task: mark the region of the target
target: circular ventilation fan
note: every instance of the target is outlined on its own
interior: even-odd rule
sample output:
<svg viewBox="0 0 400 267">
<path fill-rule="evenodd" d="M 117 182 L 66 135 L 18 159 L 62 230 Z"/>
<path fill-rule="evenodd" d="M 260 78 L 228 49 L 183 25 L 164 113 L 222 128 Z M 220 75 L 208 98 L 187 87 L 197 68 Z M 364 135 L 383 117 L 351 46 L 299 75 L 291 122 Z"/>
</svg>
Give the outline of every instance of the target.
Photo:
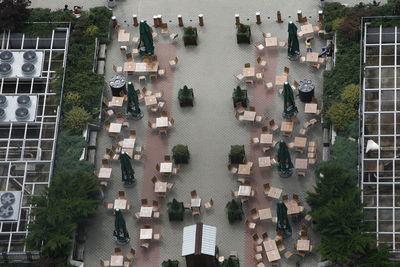
<svg viewBox="0 0 400 267">
<path fill-rule="evenodd" d="M 1 202 L 2 204 L 8 206 L 6 205 L 11 205 L 15 202 L 15 198 L 14 194 L 10 193 L 11 192 L 8 192 L 4 193 L 1 197 Z"/>
<path fill-rule="evenodd" d="M 0 75 L 7 75 L 11 72 L 12 68 L 10 64 L 8 63 L 0 63 Z"/>
<path fill-rule="evenodd" d="M 17 101 L 18 104 L 22 106 L 29 106 L 31 103 L 30 97 L 27 95 L 20 95 L 22 96 L 18 96 Z"/>
<path fill-rule="evenodd" d="M 16 118 L 19 120 L 24 120 L 28 118 L 29 116 L 29 110 L 27 108 L 23 107 L 16 109 L 15 114 Z"/>
<path fill-rule="evenodd" d="M 4 62 L 11 62 L 13 60 L 13 56 L 12 52 L 8 51 L 4 51 L 0 53 L 0 60 Z"/>
<path fill-rule="evenodd" d="M 27 62 L 29 63 L 24 63 L 21 68 L 23 73 L 27 75 L 34 73 L 35 69 L 35 68 L 34 64 Z"/>
<path fill-rule="evenodd" d="M 7 99 L 4 95 L 0 95 L 0 107 L 4 107 L 7 106 Z"/>
<path fill-rule="evenodd" d="M 36 53 L 33 51 L 26 51 L 25 53 L 24 51 L 23 58 L 27 61 L 32 62 L 36 60 L 37 58 Z"/>
<path fill-rule="evenodd" d="M 0 217 L 5 218 L 11 217 L 13 215 L 14 211 L 12 207 L 13 206 L 1 206 L 0 209 Z"/>
</svg>

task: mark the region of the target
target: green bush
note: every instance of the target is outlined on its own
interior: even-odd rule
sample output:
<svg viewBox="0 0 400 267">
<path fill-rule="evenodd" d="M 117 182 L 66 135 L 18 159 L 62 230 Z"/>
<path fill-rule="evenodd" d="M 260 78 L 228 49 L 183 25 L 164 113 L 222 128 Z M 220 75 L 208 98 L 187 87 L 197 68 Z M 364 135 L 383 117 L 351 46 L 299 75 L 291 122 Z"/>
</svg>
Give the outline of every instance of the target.
<svg viewBox="0 0 400 267">
<path fill-rule="evenodd" d="M 178 267 L 179 265 L 179 261 L 175 260 L 169 260 L 171 259 L 164 261 L 163 261 L 161 265 L 163 267 Z"/>
<path fill-rule="evenodd" d="M 241 164 L 244 162 L 245 158 L 245 150 L 244 145 L 232 145 L 231 148 L 229 155 L 229 162 L 232 164 Z"/>
<path fill-rule="evenodd" d="M 230 256 L 229 258 L 224 260 L 221 265 L 220 267 L 240 267 L 240 263 L 238 258 L 236 257 L 232 257 Z"/>
<path fill-rule="evenodd" d="M 356 109 L 358 109 L 358 107 L 360 99 L 360 89 L 359 85 L 355 84 L 348 84 L 344 89 L 341 95 L 341 99 L 343 102 L 348 104 Z"/>
<path fill-rule="evenodd" d="M 64 98 L 64 106 L 66 110 L 70 110 L 73 106 L 81 106 L 81 95 L 77 92 L 71 92 L 73 91 L 66 93 L 65 97 Z"/>
<path fill-rule="evenodd" d="M 183 202 L 179 202 L 174 198 L 172 201 L 167 203 L 167 209 L 168 213 L 169 221 L 183 221 L 184 217 L 184 206 Z"/>
<path fill-rule="evenodd" d="M 338 18 L 343 17 L 346 7 L 343 5 L 337 2 L 326 2 L 324 6 L 323 12 L 324 16 L 324 23 L 333 23 L 334 20 Z"/>
<path fill-rule="evenodd" d="M 74 106 L 70 111 L 65 114 L 64 121 L 64 126 L 69 129 L 74 133 L 80 133 L 85 129 L 86 125 L 86 124 L 91 118 L 90 114 L 83 108 Z"/>
<path fill-rule="evenodd" d="M 187 145 L 177 144 L 179 145 L 175 145 L 172 150 L 173 154 L 173 157 L 175 164 L 188 164 L 189 162 L 190 156 L 189 152 L 188 147 Z"/>
<path fill-rule="evenodd" d="M 345 17 L 338 17 L 340 18 L 335 18 L 337 19 L 333 20 L 331 26 L 332 24 L 332 29 L 333 31 L 337 31 L 339 27 L 343 22 L 345 19 Z"/>
<path fill-rule="evenodd" d="M 228 214 L 228 219 L 230 224 L 234 223 L 236 221 L 241 221 L 243 216 L 243 209 L 241 201 L 239 200 L 232 199 L 230 202 L 228 202 L 226 206 Z"/>
<path fill-rule="evenodd" d="M 193 90 L 192 88 L 189 88 L 185 85 L 183 88 L 179 89 L 178 95 L 178 99 L 181 107 L 189 106 L 193 106 L 194 97 Z"/>
<path fill-rule="evenodd" d="M 353 173 L 357 173 L 358 157 L 358 142 L 351 141 L 347 138 L 340 136 L 336 136 L 335 141 L 331 148 L 331 160 L 337 163 L 344 169 L 349 172 Z"/>
<path fill-rule="evenodd" d="M 239 103 L 241 103 L 242 107 L 247 107 L 248 103 L 248 101 L 247 90 L 242 90 L 240 86 L 237 86 L 234 90 L 232 96 L 233 104 L 234 108 L 236 108 L 236 104 Z"/>
<path fill-rule="evenodd" d="M 353 108 L 353 107 L 346 103 L 336 103 L 331 106 L 327 112 L 327 115 L 330 120 L 335 127 L 335 130 L 342 131 L 346 129 L 354 120 L 358 118 L 358 111 Z"/>
<path fill-rule="evenodd" d="M 238 25 L 237 26 L 237 34 L 236 32 L 237 39 L 237 43 L 246 43 L 250 44 L 251 36 L 251 32 L 250 25 L 240 24 Z"/>
<path fill-rule="evenodd" d="M 184 27 L 184 33 L 183 37 L 184 43 L 185 46 L 190 45 L 197 45 L 197 39 L 198 35 L 197 33 L 197 29 L 198 28 L 189 26 L 190 27 Z"/>
<path fill-rule="evenodd" d="M 24 22 L 28 19 L 29 15 L 29 11 L 27 8 L 27 2 L 23 1 L 4 0 L 0 2 L 0 31 L 5 31 L 9 30 L 13 31 L 23 26 Z"/>
</svg>

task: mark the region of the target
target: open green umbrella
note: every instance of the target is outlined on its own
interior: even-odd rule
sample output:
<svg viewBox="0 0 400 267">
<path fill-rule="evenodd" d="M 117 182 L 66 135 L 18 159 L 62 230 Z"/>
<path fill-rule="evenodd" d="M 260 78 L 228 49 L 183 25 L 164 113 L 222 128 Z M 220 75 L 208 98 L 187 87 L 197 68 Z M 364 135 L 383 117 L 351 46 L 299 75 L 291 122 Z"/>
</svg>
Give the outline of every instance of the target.
<svg viewBox="0 0 400 267">
<path fill-rule="evenodd" d="M 139 119 L 143 117 L 143 114 L 139 106 L 139 102 L 138 97 L 135 90 L 134 86 L 132 82 L 128 82 L 128 100 L 126 113 L 131 113 L 132 115 L 135 119 Z"/>
<path fill-rule="evenodd" d="M 129 242 L 130 239 L 129 234 L 127 231 L 126 224 L 123 216 L 120 210 L 116 208 L 115 213 L 115 228 L 113 233 L 113 237 L 114 235 L 116 241 L 123 244 Z"/>
<path fill-rule="evenodd" d="M 284 85 L 283 93 L 284 99 L 284 106 L 283 117 L 288 118 L 289 118 L 297 114 L 298 112 L 298 110 L 296 106 L 294 98 L 293 91 L 291 87 L 288 82 L 285 82 Z"/>
<path fill-rule="evenodd" d="M 291 160 L 290 154 L 288 150 L 288 148 L 286 144 L 283 140 L 281 140 L 277 143 L 278 149 L 278 156 L 277 154 L 278 167 L 279 173 L 281 177 L 288 177 L 292 175 L 293 169 L 293 164 Z"/>
<path fill-rule="evenodd" d="M 124 186 L 127 187 L 133 186 L 135 182 L 134 171 L 131 163 L 132 161 L 128 154 L 124 152 L 122 152 L 119 157 L 119 160 L 121 164 L 122 181 L 124 182 Z"/>
<path fill-rule="evenodd" d="M 300 54 L 299 43 L 297 35 L 297 28 L 295 24 L 291 21 L 290 20 L 288 27 L 288 55 L 289 59 L 294 60 L 298 58 L 296 57 Z"/>
<path fill-rule="evenodd" d="M 292 231 L 288 218 L 287 213 L 287 208 L 285 204 L 281 201 L 280 200 L 277 204 L 277 228 L 276 226 L 277 231 L 282 231 L 285 235 L 283 236 L 287 236 L 291 235 Z"/>
<path fill-rule="evenodd" d="M 151 27 L 146 23 L 143 19 L 140 23 L 139 27 L 140 35 L 140 39 L 138 47 L 140 55 L 142 56 L 146 54 L 149 55 L 153 55 L 154 53 L 154 47 Z"/>
</svg>

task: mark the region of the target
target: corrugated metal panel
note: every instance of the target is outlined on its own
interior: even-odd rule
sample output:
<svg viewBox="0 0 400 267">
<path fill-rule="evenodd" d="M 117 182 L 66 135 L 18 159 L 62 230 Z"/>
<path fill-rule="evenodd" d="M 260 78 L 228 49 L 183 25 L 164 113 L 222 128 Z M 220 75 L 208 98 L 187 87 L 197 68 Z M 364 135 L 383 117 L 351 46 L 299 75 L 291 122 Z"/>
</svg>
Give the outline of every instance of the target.
<svg viewBox="0 0 400 267">
<path fill-rule="evenodd" d="M 215 256 L 216 236 L 216 227 L 205 225 L 203 225 L 203 231 L 201 247 L 201 253 L 204 254 L 208 255 Z"/>
<path fill-rule="evenodd" d="M 194 254 L 195 250 L 196 230 L 196 225 L 192 225 L 190 226 L 184 227 L 183 234 L 182 252 L 182 256 L 186 256 L 189 255 Z"/>
</svg>

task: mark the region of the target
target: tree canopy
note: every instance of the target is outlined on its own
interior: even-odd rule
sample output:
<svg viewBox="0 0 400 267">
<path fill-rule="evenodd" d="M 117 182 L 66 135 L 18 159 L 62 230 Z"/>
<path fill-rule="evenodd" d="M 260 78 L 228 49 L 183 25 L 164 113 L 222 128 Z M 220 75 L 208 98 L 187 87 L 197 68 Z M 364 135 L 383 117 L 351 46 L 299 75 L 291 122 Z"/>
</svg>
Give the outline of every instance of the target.
<svg viewBox="0 0 400 267">
<path fill-rule="evenodd" d="M 0 2 L 0 30 L 10 30 L 12 31 L 19 28 L 23 26 L 25 21 L 29 18 L 29 11 L 27 8 L 27 1 L 4 0 Z"/>
</svg>

